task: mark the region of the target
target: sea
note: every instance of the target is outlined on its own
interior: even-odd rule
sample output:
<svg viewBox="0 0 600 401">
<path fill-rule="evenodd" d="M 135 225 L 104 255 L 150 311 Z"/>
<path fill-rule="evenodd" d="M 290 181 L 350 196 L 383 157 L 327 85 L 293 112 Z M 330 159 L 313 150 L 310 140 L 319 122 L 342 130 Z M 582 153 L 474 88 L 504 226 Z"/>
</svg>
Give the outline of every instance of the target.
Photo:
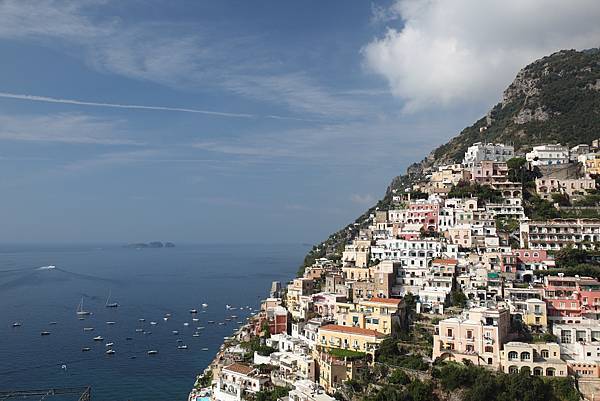
<svg viewBox="0 0 600 401">
<path fill-rule="evenodd" d="M 261 299 L 266 297 L 273 281 L 285 283 L 294 276 L 309 246 L 299 244 L 257 245 L 232 243 L 212 245 L 178 245 L 173 248 L 158 248 L 132 249 L 117 245 L 0 245 L 0 391 L 91 386 L 92 401 L 171 401 L 186 400 L 195 378 L 210 362 L 223 342 L 250 314 L 259 308 Z M 83 309 L 92 313 L 81 321 L 75 312 L 83 298 Z M 106 308 L 108 295 L 111 301 L 119 304 L 118 308 Z M 108 342 L 113 342 L 114 355 L 106 354 Z M 193 321 L 192 309 L 197 309 L 197 322 Z M 102 336 L 105 341 L 93 341 L 94 336 Z M 148 350 L 158 350 L 157 355 L 147 355 Z M 84 327 L 93 327 L 94 331 L 84 331 Z M 187 345 L 188 349 L 178 349 L 178 345 Z M 14 322 L 22 323 L 20 327 L 13 327 Z M 85 347 L 92 348 L 87 352 L 81 351 Z M 167 313 L 172 316 L 165 322 Z M 42 336 L 44 330 L 51 334 Z"/>
</svg>

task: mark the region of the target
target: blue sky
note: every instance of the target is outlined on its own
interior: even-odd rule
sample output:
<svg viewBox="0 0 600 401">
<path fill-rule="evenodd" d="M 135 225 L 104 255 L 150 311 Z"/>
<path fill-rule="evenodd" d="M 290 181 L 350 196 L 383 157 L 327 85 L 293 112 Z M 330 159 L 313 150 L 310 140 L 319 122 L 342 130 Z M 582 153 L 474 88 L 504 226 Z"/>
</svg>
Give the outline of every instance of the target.
<svg viewBox="0 0 600 401">
<path fill-rule="evenodd" d="M 0 242 L 110 241 L 115 242 L 162 240 L 193 242 L 317 242 L 350 221 L 381 197 L 390 179 L 474 120 L 500 99 L 501 92 L 522 65 L 557 49 L 597 47 L 599 7 L 592 1 L 556 2 L 553 7 L 536 0 L 524 7 L 522 1 L 506 1 L 502 7 L 473 1 L 219 1 L 32 1 L 0 0 L 0 192 L 2 196 Z M 492 12 L 498 17 L 492 22 L 482 23 L 482 17 Z"/>
</svg>

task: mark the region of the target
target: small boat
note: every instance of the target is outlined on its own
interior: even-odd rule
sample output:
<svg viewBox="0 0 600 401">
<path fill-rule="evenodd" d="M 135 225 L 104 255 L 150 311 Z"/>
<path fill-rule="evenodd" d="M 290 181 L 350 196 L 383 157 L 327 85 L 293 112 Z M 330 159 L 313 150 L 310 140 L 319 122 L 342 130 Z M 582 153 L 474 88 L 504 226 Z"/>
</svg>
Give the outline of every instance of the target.
<svg viewBox="0 0 600 401">
<path fill-rule="evenodd" d="M 106 324 L 109 325 L 113 325 L 117 322 L 111 321 L 107 321 Z"/>
<path fill-rule="evenodd" d="M 231 305 L 228 304 L 225 306 L 227 310 L 231 309 Z"/>
<path fill-rule="evenodd" d="M 242 321 L 238 321 L 237 324 L 242 325 L 245 323 Z"/>
<path fill-rule="evenodd" d="M 50 265 L 46 266 L 42 266 L 37 269 L 39 270 L 52 270 L 56 269 L 56 266 L 54 265 Z"/>
<path fill-rule="evenodd" d="M 224 319 L 227 321 L 231 321 L 233 319 L 229 318 Z"/>
<path fill-rule="evenodd" d="M 222 325 L 226 325 L 224 324 L 226 323 L 222 322 L 217 323 L 222 326 Z"/>
<path fill-rule="evenodd" d="M 165 316 L 166 317 L 168 318 L 172 316 L 171 315 L 170 313 L 166 313 Z"/>
<path fill-rule="evenodd" d="M 164 317 L 163 319 L 164 321 L 168 321 L 169 318 L 168 317 Z"/>
<path fill-rule="evenodd" d="M 182 343 L 184 341 L 182 339 L 178 339 L 176 340 L 178 343 Z"/>
<path fill-rule="evenodd" d="M 82 350 L 82 352 L 87 352 L 91 350 L 91 348 L 89 347 L 83 347 Z"/>
<path fill-rule="evenodd" d="M 109 294 L 106 301 L 105 306 L 105 307 L 110 308 L 115 308 L 119 306 L 119 304 L 115 302 L 110 302 L 111 294 L 111 290 L 109 290 Z"/>
<path fill-rule="evenodd" d="M 110 347 L 114 346 L 114 343 L 112 342 L 107 343 L 105 345 L 106 347 Z"/>
<path fill-rule="evenodd" d="M 150 325 L 157 325 L 157 322 L 153 321 L 152 322 L 151 320 Z"/>
<path fill-rule="evenodd" d="M 198 325 L 197 330 L 202 330 L 206 328 L 203 326 L 199 326 Z"/>
<path fill-rule="evenodd" d="M 202 306 L 203 308 L 207 308 L 208 306 L 208 304 L 207 303 L 203 303 Z"/>
<path fill-rule="evenodd" d="M 138 319 L 139 322 L 145 322 L 145 319 L 143 318 Z"/>
<path fill-rule="evenodd" d="M 139 328 L 135 329 L 136 332 L 143 332 L 143 329 Z"/>
<path fill-rule="evenodd" d="M 131 337 L 126 337 L 125 341 L 126 339 L 126 341 L 130 341 L 134 339 Z"/>
<path fill-rule="evenodd" d="M 77 318 L 82 321 L 82 320 L 86 320 L 84 319 L 86 318 L 82 317 Z"/>
<path fill-rule="evenodd" d="M 109 355 L 115 354 L 115 350 L 111 349 L 110 349 L 105 352 L 105 353 Z"/>
<path fill-rule="evenodd" d="M 41 334 L 41 336 L 46 336 L 51 334 L 50 332 L 46 331 L 42 331 Z"/>
<path fill-rule="evenodd" d="M 136 358 L 135 354 L 134 356 L 131 356 L 130 359 L 136 359 Z"/>
<path fill-rule="evenodd" d="M 95 329 L 92 327 L 84 327 L 83 330 L 85 332 L 93 331 Z"/>
<path fill-rule="evenodd" d="M 200 320 L 198 318 L 194 318 L 192 319 L 194 322 L 198 322 Z"/>
<path fill-rule="evenodd" d="M 200 350 L 204 351 L 208 351 L 208 348 L 203 348 Z"/>
<path fill-rule="evenodd" d="M 189 327 L 189 323 L 187 322 L 186 321 L 183 325 L 187 327 L 188 325 Z"/>
<path fill-rule="evenodd" d="M 151 350 L 147 351 L 147 354 L 150 355 L 154 355 L 158 354 L 158 351 L 156 350 Z"/>
<path fill-rule="evenodd" d="M 153 333 L 150 331 L 144 331 L 143 333 L 146 335 L 150 335 Z"/>
<path fill-rule="evenodd" d="M 85 310 L 83 306 L 83 304 L 84 298 L 82 297 L 77 309 L 77 315 L 82 316 L 86 316 L 91 314 L 91 312 Z"/>
<path fill-rule="evenodd" d="M 237 319 L 238 316 L 236 315 L 231 315 L 231 318 L 236 319 Z"/>
<path fill-rule="evenodd" d="M 21 327 L 22 325 L 22 323 L 20 322 L 14 322 L 12 325 L 12 327 Z"/>
<path fill-rule="evenodd" d="M 101 336 L 97 336 L 92 339 L 95 341 L 102 341 L 105 339 Z"/>
<path fill-rule="evenodd" d="M 188 346 L 186 345 L 181 345 L 177 346 L 177 349 L 184 350 L 184 349 L 188 349 Z"/>
<path fill-rule="evenodd" d="M 228 309 L 233 310 L 237 310 L 237 307 L 231 307 Z"/>
<path fill-rule="evenodd" d="M 188 311 L 192 314 L 194 314 L 198 313 L 198 310 L 196 309 L 190 309 L 190 311 Z"/>
<path fill-rule="evenodd" d="M 207 322 L 207 323 L 212 324 L 216 323 L 215 322 L 215 321 L 210 320 L 208 321 Z"/>
<path fill-rule="evenodd" d="M 200 337 L 200 333 L 196 332 L 191 336 L 196 337 Z"/>
<path fill-rule="evenodd" d="M 53 321 L 49 322 L 49 325 L 55 325 L 58 323 L 56 321 Z"/>
<path fill-rule="evenodd" d="M 174 330 L 173 329 L 172 334 L 176 335 L 180 333 L 178 332 L 180 331 Z"/>
</svg>

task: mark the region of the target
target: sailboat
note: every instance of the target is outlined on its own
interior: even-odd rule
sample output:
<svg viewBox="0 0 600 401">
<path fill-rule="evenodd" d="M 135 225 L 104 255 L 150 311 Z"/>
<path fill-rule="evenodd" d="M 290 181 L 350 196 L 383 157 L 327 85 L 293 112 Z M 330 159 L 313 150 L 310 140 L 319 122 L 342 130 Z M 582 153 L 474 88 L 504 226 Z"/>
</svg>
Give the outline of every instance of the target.
<svg viewBox="0 0 600 401">
<path fill-rule="evenodd" d="M 82 316 L 90 315 L 91 313 L 91 312 L 84 310 L 83 305 L 83 297 L 82 297 L 77 309 L 77 315 Z"/>
<path fill-rule="evenodd" d="M 106 302 L 105 307 L 110 308 L 115 308 L 119 306 L 119 304 L 115 302 L 110 302 L 111 295 L 111 291 L 109 289 L 109 294 L 107 299 Z"/>
</svg>

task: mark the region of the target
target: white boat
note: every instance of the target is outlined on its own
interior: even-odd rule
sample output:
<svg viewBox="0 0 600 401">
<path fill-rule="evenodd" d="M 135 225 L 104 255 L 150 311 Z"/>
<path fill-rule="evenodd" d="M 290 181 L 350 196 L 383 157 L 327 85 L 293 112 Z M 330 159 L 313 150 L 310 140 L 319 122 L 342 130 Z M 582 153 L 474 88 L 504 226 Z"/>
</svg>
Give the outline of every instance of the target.
<svg viewBox="0 0 600 401">
<path fill-rule="evenodd" d="M 42 331 L 41 334 L 41 336 L 45 336 L 50 335 L 50 332 L 46 331 Z"/>
<path fill-rule="evenodd" d="M 200 334 L 197 332 L 196 332 L 191 336 L 196 337 L 200 337 Z"/>
<path fill-rule="evenodd" d="M 168 321 L 169 318 L 168 317 L 164 317 L 163 319 L 164 321 Z"/>
<path fill-rule="evenodd" d="M 190 311 L 188 311 L 192 314 L 194 314 L 198 313 L 197 309 L 190 309 Z"/>
<path fill-rule="evenodd" d="M 225 305 L 227 306 L 225 306 L 227 310 L 231 309 L 231 305 L 227 304 Z"/>
<path fill-rule="evenodd" d="M 145 319 L 143 318 L 138 319 L 139 322 L 145 322 Z"/>
<path fill-rule="evenodd" d="M 143 332 L 143 329 L 139 328 L 135 329 L 136 332 Z"/>
<path fill-rule="evenodd" d="M 153 321 L 152 322 L 151 320 L 150 325 L 157 325 L 157 322 Z"/>
<path fill-rule="evenodd" d="M 111 349 L 110 349 L 106 351 L 106 354 L 110 355 L 115 354 L 115 350 Z"/>
<path fill-rule="evenodd" d="M 188 325 L 189 327 L 189 323 L 187 322 L 186 321 L 183 325 L 187 327 Z"/>
<path fill-rule="evenodd" d="M 186 345 L 181 345 L 177 346 L 177 349 L 184 350 L 184 349 L 188 349 L 188 346 Z"/>
<path fill-rule="evenodd" d="M 91 348 L 89 347 L 83 347 L 82 350 L 82 352 L 87 352 L 91 350 Z"/>
<path fill-rule="evenodd" d="M 208 304 L 207 303 L 203 303 L 202 306 L 203 308 L 207 308 L 208 306 Z"/>
<path fill-rule="evenodd" d="M 192 319 L 194 322 L 198 322 L 200 320 L 198 318 L 194 318 Z"/>
<path fill-rule="evenodd" d="M 92 327 L 84 327 L 83 330 L 84 332 L 88 331 L 92 331 L 95 329 Z"/>
<path fill-rule="evenodd" d="M 14 322 L 12 325 L 12 327 L 21 327 L 22 325 L 22 323 L 20 322 Z"/>
<path fill-rule="evenodd" d="M 199 326 L 198 325 L 197 330 L 202 330 L 206 328 L 203 326 Z"/>
<path fill-rule="evenodd" d="M 111 321 L 107 321 L 106 324 L 109 325 L 113 325 L 117 322 Z"/>
<path fill-rule="evenodd" d="M 203 348 L 200 350 L 204 351 L 208 351 L 208 348 Z"/>
<path fill-rule="evenodd" d="M 207 323 L 212 324 L 216 323 L 215 322 L 215 321 L 210 320 L 208 321 L 207 322 Z"/>
<path fill-rule="evenodd" d="M 82 316 L 90 315 L 92 313 L 84 309 L 83 304 L 84 298 L 82 297 L 77 309 L 77 315 Z"/>
<path fill-rule="evenodd" d="M 105 346 L 107 347 L 111 347 L 115 344 L 112 342 L 108 342 L 110 343 L 106 343 Z"/>
<path fill-rule="evenodd" d="M 92 339 L 95 341 L 102 341 L 105 339 L 101 336 L 97 336 Z"/>
<path fill-rule="evenodd" d="M 173 329 L 172 334 L 176 335 L 180 333 L 176 330 L 174 330 Z"/>
<path fill-rule="evenodd" d="M 105 307 L 110 308 L 115 308 L 119 306 L 119 304 L 115 302 L 110 302 L 111 294 L 111 290 L 109 290 L 109 294 L 106 301 L 105 306 Z"/>
<path fill-rule="evenodd" d="M 217 324 L 221 325 L 225 325 L 225 323 L 224 322 L 220 322 Z"/>
<path fill-rule="evenodd" d="M 56 268 L 57 267 L 53 265 L 50 265 L 46 266 L 42 266 L 37 269 L 39 270 L 52 270 Z"/>
<path fill-rule="evenodd" d="M 158 351 L 156 350 L 151 350 L 147 351 L 147 354 L 150 355 L 154 355 L 158 354 Z"/>
<path fill-rule="evenodd" d="M 49 322 L 49 325 L 55 325 L 58 323 L 56 321 L 53 321 Z"/>
</svg>

